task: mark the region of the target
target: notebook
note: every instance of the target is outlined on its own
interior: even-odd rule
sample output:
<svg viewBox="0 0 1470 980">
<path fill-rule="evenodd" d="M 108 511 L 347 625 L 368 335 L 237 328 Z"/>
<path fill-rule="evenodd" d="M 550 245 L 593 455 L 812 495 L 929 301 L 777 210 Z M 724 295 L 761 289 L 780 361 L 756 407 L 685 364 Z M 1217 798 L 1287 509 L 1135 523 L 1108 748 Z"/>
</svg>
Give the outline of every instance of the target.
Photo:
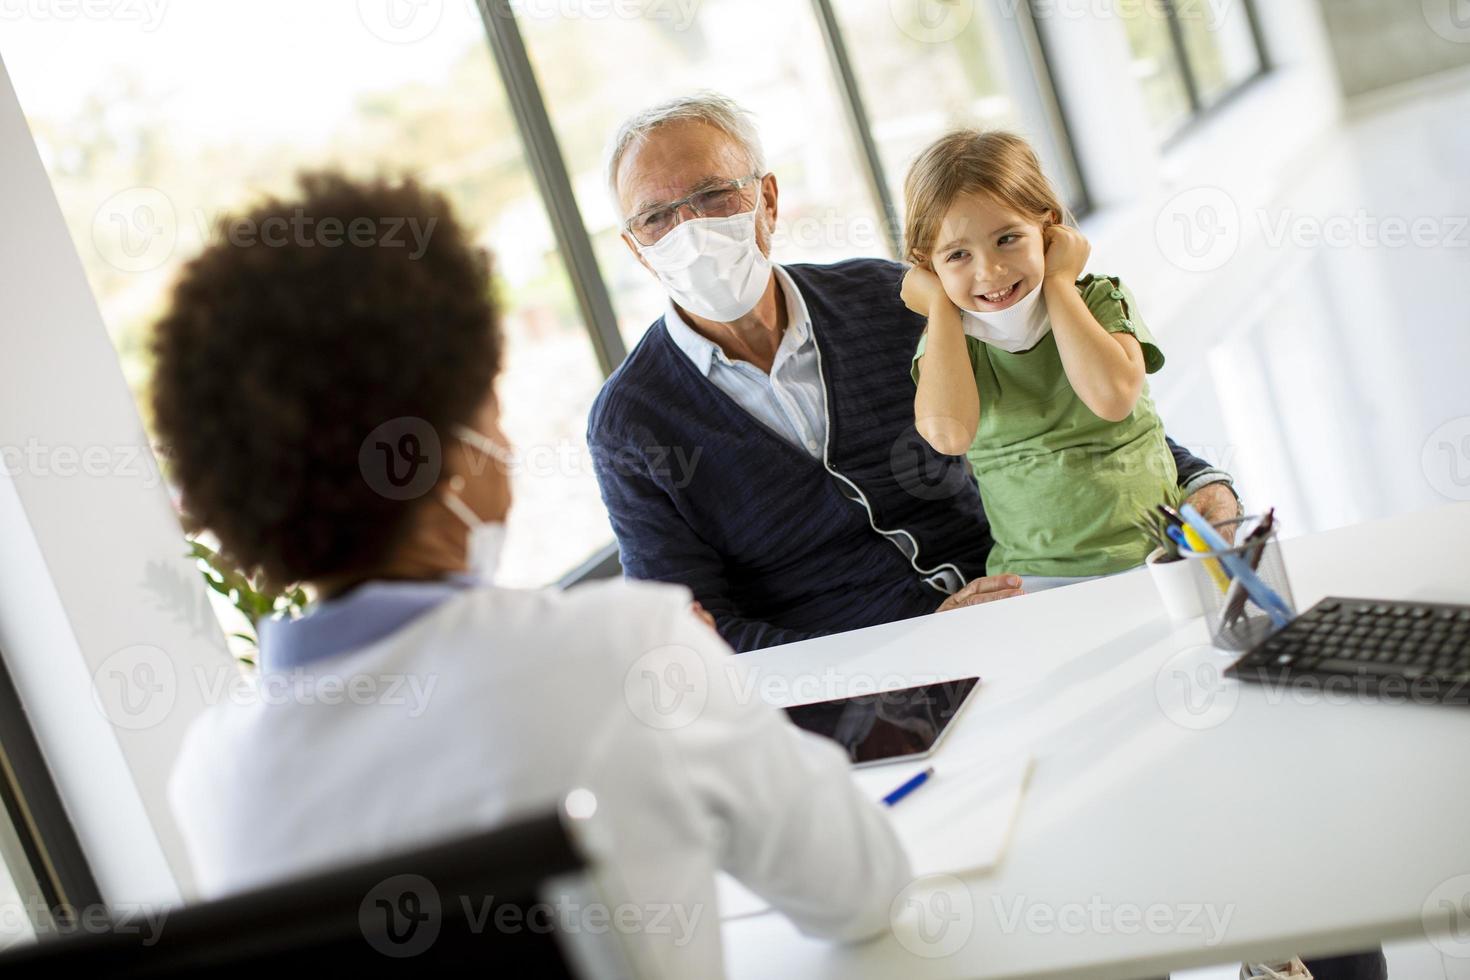
<svg viewBox="0 0 1470 980">
<path fill-rule="evenodd" d="M 916 877 L 937 874 L 963 875 L 987 873 L 998 864 L 1005 851 L 1031 769 L 1031 755 L 958 766 L 937 761 L 933 778 L 888 811 L 898 836 L 910 858 Z M 769 912 L 769 905 L 730 876 L 717 874 L 717 892 L 722 921 Z M 894 766 L 896 776 L 871 796 L 876 800 L 923 766 Z"/>
</svg>

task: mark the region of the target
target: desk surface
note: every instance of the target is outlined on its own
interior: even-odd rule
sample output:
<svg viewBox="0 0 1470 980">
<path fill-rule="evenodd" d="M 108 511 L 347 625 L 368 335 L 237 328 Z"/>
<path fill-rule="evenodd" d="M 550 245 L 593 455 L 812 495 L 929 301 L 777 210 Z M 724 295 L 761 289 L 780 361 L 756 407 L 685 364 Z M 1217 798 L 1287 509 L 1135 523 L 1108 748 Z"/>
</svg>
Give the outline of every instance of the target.
<svg viewBox="0 0 1470 980">
<path fill-rule="evenodd" d="M 1384 939 L 1425 934 L 1421 910 L 1452 889 L 1454 901 L 1469 900 L 1451 879 L 1470 873 L 1470 792 L 1464 772 L 1470 753 L 1470 710 L 1295 694 L 1223 679 L 1230 657 L 1211 648 L 1203 620 L 1171 628 L 1145 570 L 1094 583 L 747 654 L 764 698 L 780 705 L 916 680 L 980 674 L 985 684 L 933 762 L 937 766 L 1030 750 L 1036 762 L 1007 855 L 989 876 L 930 881 L 909 897 L 925 923 L 855 948 L 808 940 L 776 914 L 725 923 L 726 956 L 732 978 L 1139 977 L 1240 959 L 1369 949 Z M 1305 609 L 1327 594 L 1470 602 L 1470 503 L 1284 542 L 1298 608 Z M 857 773 L 876 788 L 908 770 L 884 767 Z"/>
</svg>

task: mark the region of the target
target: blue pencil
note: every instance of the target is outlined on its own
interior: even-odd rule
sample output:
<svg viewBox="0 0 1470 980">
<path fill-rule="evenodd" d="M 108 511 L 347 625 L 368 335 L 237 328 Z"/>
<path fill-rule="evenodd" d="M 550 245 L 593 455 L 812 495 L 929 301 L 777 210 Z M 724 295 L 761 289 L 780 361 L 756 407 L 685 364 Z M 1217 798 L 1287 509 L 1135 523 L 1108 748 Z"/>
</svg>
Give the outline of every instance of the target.
<svg viewBox="0 0 1470 980">
<path fill-rule="evenodd" d="M 1180 509 L 1181 516 L 1219 555 L 1219 560 L 1241 583 L 1249 595 L 1268 615 L 1277 628 L 1283 627 L 1294 618 L 1290 609 L 1279 595 L 1262 581 L 1246 561 L 1232 550 L 1230 546 L 1209 522 L 1192 507 L 1186 503 Z"/>
<path fill-rule="evenodd" d="M 892 807 L 927 781 L 934 773 L 933 767 L 929 767 L 916 775 L 881 799 L 884 805 Z"/>
</svg>

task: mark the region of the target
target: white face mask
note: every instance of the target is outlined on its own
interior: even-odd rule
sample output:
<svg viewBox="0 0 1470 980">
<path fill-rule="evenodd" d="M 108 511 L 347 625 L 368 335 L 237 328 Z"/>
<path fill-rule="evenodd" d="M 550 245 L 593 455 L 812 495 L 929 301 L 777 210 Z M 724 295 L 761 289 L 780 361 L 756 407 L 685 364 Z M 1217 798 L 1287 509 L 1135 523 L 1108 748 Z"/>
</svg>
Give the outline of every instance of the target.
<svg viewBox="0 0 1470 980">
<path fill-rule="evenodd" d="M 760 210 L 761 188 L 758 182 L 756 204 L 750 212 L 719 218 L 691 218 L 683 221 L 652 246 L 634 244 L 679 306 L 698 316 L 721 323 L 733 322 L 753 310 L 770 284 L 771 262 L 759 249 L 755 223 Z"/>
<path fill-rule="evenodd" d="M 966 334 L 1002 350 L 1013 353 L 1029 350 L 1037 345 L 1052 328 L 1043 298 L 1042 285 L 1038 284 L 1033 290 L 1010 307 L 998 312 L 980 312 L 961 309 L 963 328 Z"/>
<path fill-rule="evenodd" d="M 470 574 L 482 584 L 493 584 L 500 563 L 507 531 L 505 523 L 498 521 L 487 521 L 479 517 L 453 489 L 443 491 L 444 504 L 468 527 L 466 563 Z M 481 451 L 509 466 L 514 461 L 504 449 L 482 434 L 466 427 L 456 427 L 456 435 Z"/>
</svg>

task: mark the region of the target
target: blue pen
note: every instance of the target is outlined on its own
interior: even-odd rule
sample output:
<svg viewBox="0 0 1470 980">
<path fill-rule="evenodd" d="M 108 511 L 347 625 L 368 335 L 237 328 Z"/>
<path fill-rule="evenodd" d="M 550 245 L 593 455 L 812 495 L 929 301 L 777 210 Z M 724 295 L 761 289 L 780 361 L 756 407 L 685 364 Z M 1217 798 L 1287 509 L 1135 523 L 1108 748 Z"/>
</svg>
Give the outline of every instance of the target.
<svg viewBox="0 0 1470 980">
<path fill-rule="evenodd" d="M 1277 629 L 1286 626 L 1293 617 L 1289 608 L 1277 593 L 1264 583 L 1244 559 L 1230 550 L 1230 546 L 1211 524 L 1190 505 L 1186 504 L 1179 509 L 1181 515 L 1218 555 L 1219 559 L 1241 583 L 1249 595 L 1268 615 Z"/>
<path fill-rule="evenodd" d="M 886 806 L 892 807 L 927 781 L 934 773 L 933 767 L 929 767 L 916 775 L 882 798 L 882 803 Z"/>
<path fill-rule="evenodd" d="M 1171 525 L 1167 527 L 1166 532 L 1171 539 L 1177 544 L 1181 552 L 1193 551 L 1189 544 L 1181 529 L 1178 527 Z"/>
</svg>

